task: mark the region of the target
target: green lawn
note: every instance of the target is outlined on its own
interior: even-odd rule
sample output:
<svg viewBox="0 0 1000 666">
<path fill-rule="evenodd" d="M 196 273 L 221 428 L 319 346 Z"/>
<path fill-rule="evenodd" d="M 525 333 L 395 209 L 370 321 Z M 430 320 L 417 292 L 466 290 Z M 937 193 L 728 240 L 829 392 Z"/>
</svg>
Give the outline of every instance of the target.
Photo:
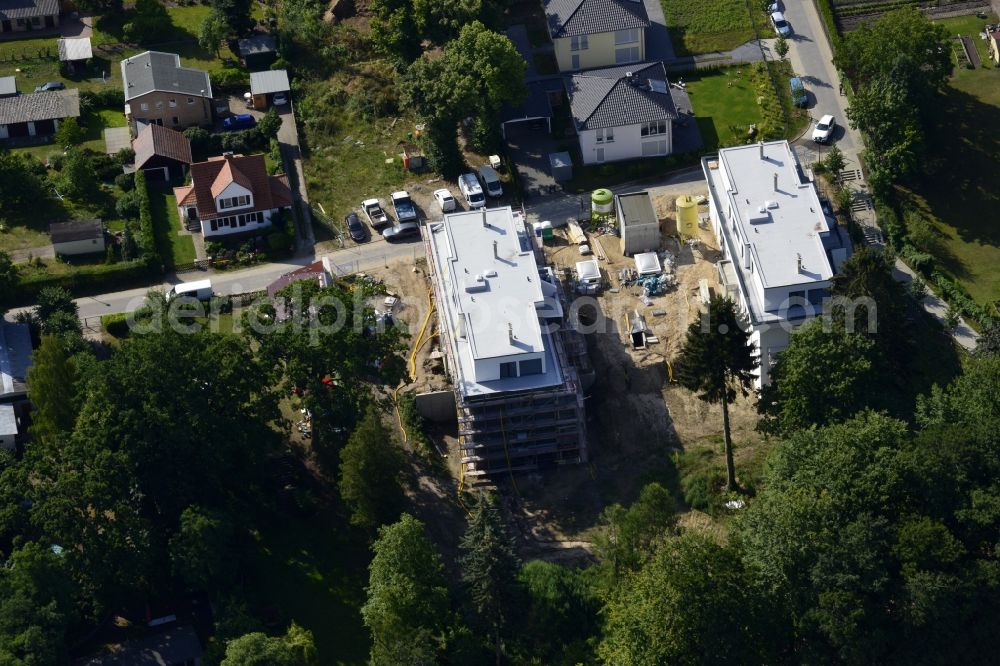
<svg viewBox="0 0 1000 666">
<path fill-rule="evenodd" d="M 172 249 L 173 262 L 175 266 L 193 263 L 197 257 L 191 235 L 181 235 L 177 233 L 182 227 L 176 206 L 176 202 L 171 188 L 163 186 L 149 187 L 151 208 L 154 226 L 165 224 L 170 231 L 169 236 Z"/>
<path fill-rule="evenodd" d="M 944 265 L 965 287 L 976 301 L 984 304 L 1000 299 L 1000 214 L 1000 188 L 997 181 L 997 160 L 1000 155 L 1000 136 L 997 131 L 1000 114 L 1000 69 L 987 63 L 983 68 L 972 70 L 956 70 L 946 97 L 939 106 L 938 126 L 929 131 L 931 153 L 927 162 L 927 177 L 911 190 L 901 190 L 904 199 L 932 216 L 944 242 L 938 257 Z M 972 17 L 938 21 L 952 33 L 970 34 L 979 43 L 977 32 L 985 21 Z"/>
<path fill-rule="evenodd" d="M 687 73 L 683 76 L 703 141 L 705 152 L 711 152 L 720 148 L 744 143 L 749 124 L 760 124 L 761 115 L 755 92 L 745 67 L 728 68 Z"/>
<path fill-rule="evenodd" d="M 660 0 L 671 36 L 674 50 L 678 56 L 729 50 L 746 42 L 753 38 L 754 34 L 745 0 Z"/>
<path fill-rule="evenodd" d="M 8 224 L 3 232 L 0 232 L 0 251 L 8 252 L 28 248 L 40 247 L 49 245 L 51 242 L 49 234 L 42 230 L 19 225 L 10 225 Z"/>
<path fill-rule="evenodd" d="M 89 70 L 73 77 L 64 77 L 60 71 L 55 37 L 21 39 L 0 42 L 0 76 L 16 75 L 20 92 L 30 92 L 40 83 L 60 80 L 73 87 L 83 90 L 95 90 L 110 85 L 121 87 L 120 62 L 124 58 L 152 49 L 178 53 L 184 65 L 216 72 L 226 67 L 239 67 L 238 58 L 223 45 L 218 56 L 200 47 L 196 41 L 200 25 L 212 8 L 203 4 L 184 7 L 168 7 L 173 26 L 148 44 L 134 45 L 122 44 L 121 26 L 128 16 L 107 17 L 99 20 L 91 38 L 94 54 Z"/>
</svg>

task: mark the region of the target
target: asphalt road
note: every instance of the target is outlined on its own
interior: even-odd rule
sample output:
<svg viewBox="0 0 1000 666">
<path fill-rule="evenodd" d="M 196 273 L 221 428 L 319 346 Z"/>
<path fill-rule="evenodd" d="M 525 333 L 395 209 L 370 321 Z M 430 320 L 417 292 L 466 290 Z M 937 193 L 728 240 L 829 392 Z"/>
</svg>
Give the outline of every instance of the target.
<svg viewBox="0 0 1000 666">
<path fill-rule="evenodd" d="M 811 119 L 809 127 L 797 144 L 815 152 L 809 161 L 814 161 L 818 156 L 825 155 L 827 148 L 811 142 L 812 127 L 824 114 L 833 114 L 839 126 L 834 135 L 834 141 L 845 156 L 848 168 L 858 168 L 857 154 L 863 146 L 860 136 L 848 126 L 846 113 L 848 98 L 839 92 L 840 80 L 833 62 L 832 50 L 824 32 L 819 14 L 813 0 L 783 0 L 784 14 L 793 27 L 793 35 L 788 39 L 789 47 L 788 57 L 793 69 L 804 81 L 809 98 L 808 111 Z"/>
</svg>

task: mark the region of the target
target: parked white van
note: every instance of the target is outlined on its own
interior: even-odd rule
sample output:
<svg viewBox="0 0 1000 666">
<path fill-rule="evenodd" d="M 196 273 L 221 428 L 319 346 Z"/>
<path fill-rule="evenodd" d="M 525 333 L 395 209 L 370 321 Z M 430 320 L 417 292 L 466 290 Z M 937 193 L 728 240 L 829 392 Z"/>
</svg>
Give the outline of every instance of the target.
<svg viewBox="0 0 1000 666">
<path fill-rule="evenodd" d="M 460 176 L 458 182 L 459 189 L 466 201 L 469 207 L 473 209 L 485 206 L 486 200 L 475 173 L 467 173 Z"/>
<path fill-rule="evenodd" d="M 488 195 L 495 198 L 503 196 L 503 191 L 500 178 L 496 170 L 489 166 L 483 166 L 479 167 L 479 175 L 482 182 Z"/>
<path fill-rule="evenodd" d="M 169 301 L 182 296 L 191 297 L 201 301 L 209 300 L 214 296 L 211 280 L 198 281 L 178 284 L 171 289 L 167 296 Z"/>
</svg>

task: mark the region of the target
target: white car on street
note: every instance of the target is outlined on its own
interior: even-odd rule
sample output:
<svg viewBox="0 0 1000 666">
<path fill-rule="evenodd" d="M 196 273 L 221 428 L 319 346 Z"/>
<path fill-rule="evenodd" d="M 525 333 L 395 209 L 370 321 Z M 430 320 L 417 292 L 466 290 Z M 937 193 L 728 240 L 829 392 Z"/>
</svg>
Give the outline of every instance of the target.
<svg viewBox="0 0 1000 666">
<path fill-rule="evenodd" d="M 456 201 L 449 190 L 444 188 L 434 191 L 433 195 L 436 201 L 443 213 L 451 212 L 456 209 Z"/>
<path fill-rule="evenodd" d="M 790 25 L 784 17 L 782 12 L 778 11 L 773 11 L 770 16 L 775 29 L 778 34 L 785 37 L 790 36 L 792 31 Z"/>
<path fill-rule="evenodd" d="M 821 117 L 814 129 L 812 135 L 812 141 L 819 143 L 826 143 L 831 140 L 833 132 L 836 127 L 836 123 L 833 115 L 828 114 Z"/>
</svg>

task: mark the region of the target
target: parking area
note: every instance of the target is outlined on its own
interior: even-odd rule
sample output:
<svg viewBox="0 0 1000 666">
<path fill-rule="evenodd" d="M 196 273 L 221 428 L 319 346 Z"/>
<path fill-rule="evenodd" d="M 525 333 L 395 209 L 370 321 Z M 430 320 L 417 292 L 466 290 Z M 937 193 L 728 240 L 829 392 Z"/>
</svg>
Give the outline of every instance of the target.
<svg viewBox="0 0 1000 666">
<path fill-rule="evenodd" d="M 559 152 L 556 140 L 549 134 L 545 120 L 529 120 L 515 123 L 509 123 L 506 127 L 507 145 L 508 153 L 520 177 L 522 189 L 528 198 L 553 191 L 559 185 L 550 174 L 548 157 L 550 153 Z"/>
</svg>

